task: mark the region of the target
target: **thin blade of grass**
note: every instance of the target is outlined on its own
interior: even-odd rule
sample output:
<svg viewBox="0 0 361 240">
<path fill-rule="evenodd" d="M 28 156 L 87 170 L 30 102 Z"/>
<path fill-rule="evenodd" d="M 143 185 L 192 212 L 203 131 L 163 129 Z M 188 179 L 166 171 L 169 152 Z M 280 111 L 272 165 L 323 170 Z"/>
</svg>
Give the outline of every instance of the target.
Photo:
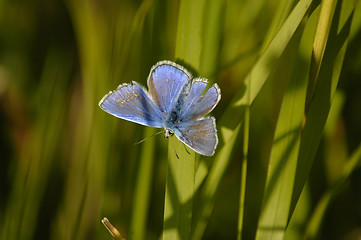
<svg viewBox="0 0 361 240">
<path fill-rule="evenodd" d="M 244 121 L 243 147 L 243 153 L 242 160 L 241 164 L 242 164 L 240 188 L 239 210 L 238 221 L 238 226 L 237 239 L 240 240 L 242 239 L 243 226 L 244 218 L 245 206 L 246 184 L 247 177 L 248 159 L 249 138 L 250 124 L 250 100 L 245 110 Z M 251 83 L 249 81 L 249 87 L 251 87 Z M 248 93 L 250 92 L 249 90 Z"/>
<path fill-rule="evenodd" d="M 194 171 L 195 153 L 191 150 L 187 150 L 185 146 L 178 141 L 175 136 L 169 139 L 168 160 L 168 166 L 166 184 L 166 188 L 164 212 L 164 216 L 163 239 L 189 239 L 191 231 L 192 210 L 193 206 L 194 182 Z"/>
<path fill-rule="evenodd" d="M 293 6 L 295 1 L 293 0 L 283 0 L 279 2 L 279 6 L 271 23 L 261 48 L 261 52 L 266 48 L 271 41 L 272 39 L 278 31 L 280 27 L 281 27 Z"/>
<path fill-rule="evenodd" d="M 205 21 L 204 26 L 202 44 L 202 51 L 199 71 L 201 76 L 207 78 L 210 83 L 214 82 L 215 75 L 217 72 L 219 56 L 219 48 L 221 40 L 222 32 L 221 33 L 224 15 L 225 1 L 222 0 L 218 1 L 207 1 L 206 6 L 205 12 L 207 12 L 207 21 Z"/>
<path fill-rule="evenodd" d="M 312 50 L 312 42 L 308 39 L 313 39 L 316 22 L 311 19 L 308 23 L 304 32 L 304 26 L 300 26 L 298 32 L 299 36 L 303 35 L 298 48 L 298 52 L 288 84 L 284 95 L 278 120 L 270 158 L 265 190 L 259 222 L 256 235 L 256 239 L 283 239 L 288 222 L 290 205 L 293 191 L 294 176 L 296 171 L 298 152 L 301 134 L 301 130 L 304 111 L 304 106 L 306 97 L 307 83 Z M 305 18 L 304 24 L 307 22 Z M 317 15 L 314 12 L 313 16 Z"/>
<path fill-rule="evenodd" d="M 300 196 L 299 200 L 290 220 L 284 237 L 285 240 L 301 239 L 304 235 L 304 228 L 305 224 L 309 221 L 309 217 L 312 206 L 311 200 L 310 185 L 306 184 Z"/>
<path fill-rule="evenodd" d="M 332 22 L 327 46 L 325 50 L 324 55 L 312 100 L 307 115 L 300 146 L 294 191 L 293 196 L 291 210 L 293 209 L 297 202 L 300 194 L 307 179 L 320 142 L 336 89 L 340 75 L 349 35 L 354 9 L 354 4 L 352 0 L 345 1 L 338 1 Z"/>
<path fill-rule="evenodd" d="M 313 52 L 310 76 L 308 84 L 307 102 L 306 105 L 307 106 L 312 96 L 317 79 L 319 73 L 320 67 L 322 60 L 330 29 L 332 18 L 334 12 L 335 6 L 337 1 L 333 0 L 331 1 L 322 1 L 320 14 L 315 36 L 313 48 Z"/>
<path fill-rule="evenodd" d="M 203 0 L 194 2 L 189 0 L 181 0 L 178 21 L 178 27 L 177 32 L 176 45 L 175 58 L 181 60 L 190 65 L 195 69 L 199 69 L 200 65 L 200 60 L 202 48 L 202 35 L 203 17 L 205 5 L 205 1 Z"/>
<path fill-rule="evenodd" d="M 174 240 L 179 239 L 190 239 L 191 230 L 195 174 L 195 166 L 196 156 L 193 150 L 187 150 L 184 144 L 179 141 L 174 136 L 169 139 L 168 156 L 168 167 L 166 183 L 165 203 L 164 210 L 163 239 L 170 239 Z M 189 65 L 195 69 L 199 69 L 200 65 L 200 59 L 202 47 L 202 37 L 203 16 L 205 5 L 205 0 L 197 1 L 181 0 L 178 21 L 178 26 L 176 42 L 175 58 Z"/>
</svg>

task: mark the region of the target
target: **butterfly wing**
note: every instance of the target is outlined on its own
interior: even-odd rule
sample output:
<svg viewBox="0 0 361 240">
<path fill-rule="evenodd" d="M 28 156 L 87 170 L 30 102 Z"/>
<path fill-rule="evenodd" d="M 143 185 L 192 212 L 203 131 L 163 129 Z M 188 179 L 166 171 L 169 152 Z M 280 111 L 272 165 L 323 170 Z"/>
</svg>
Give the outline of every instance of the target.
<svg viewBox="0 0 361 240">
<path fill-rule="evenodd" d="M 212 156 L 214 153 L 218 143 L 218 140 L 215 119 L 216 118 L 211 117 L 195 121 L 183 122 L 177 125 L 173 131 L 179 140 L 188 146 L 196 152 L 200 154 L 208 156 Z"/>
<path fill-rule="evenodd" d="M 131 84 L 124 84 L 120 85 L 117 89 L 111 92 L 104 96 L 102 100 L 99 102 L 99 106 L 105 111 L 112 115 L 122 119 L 137 123 L 142 125 L 156 127 L 163 127 L 163 120 L 164 116 L 163 114 L 141 86 L 138 83 L 134 82 Z"/>
<path fill-rule="evenodd" d="M 161 111 L 168 114 L 172 112 L 178 104 L 178 100 L 180 95 L 188 91 L 183 90 L 190 82 L 191 74 L 181 66 L 169 61 L 161 61 L 155 65 L 152 69 L 148 78 L 148 84 L 149 92 L 151 97 L 158 106 Z"/>
<path fill-rule="evenodd" d="M 190 121 L 198 119 L 202 117 L 213 110 L 220 100 L 221 96 L 220 90 L 217 84 L 215 84 L 210 88 L 207 91 L 203 96 L 202 94 L 206 87 L 208 83 L 206 79 L 198 79 L 200 78 L 194 80 L 192 84 L 188 95 L 182 106 L 180 114 L 180 118 L 184 121 Z"/>
</svg>

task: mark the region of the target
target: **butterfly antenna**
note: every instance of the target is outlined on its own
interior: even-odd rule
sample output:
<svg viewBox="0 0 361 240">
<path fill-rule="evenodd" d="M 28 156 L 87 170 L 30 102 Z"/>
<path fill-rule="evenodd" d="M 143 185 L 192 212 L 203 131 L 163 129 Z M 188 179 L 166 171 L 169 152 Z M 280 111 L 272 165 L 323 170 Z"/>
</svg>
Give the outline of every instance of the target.
<svg viewBox="0 0 361 240">
<path fill-rule="evenodd" d="M 176 156 L 179 160 L 179 157 L 173 144 L 172 141 L 169 140 L 174 150 Z"/>
<path fill-rule="evenodd" d="M 150 138 L 163 132 L 164 131 L 159 131 L 161 132 L 158 132 L 148 137 L 146 137 L 146 138 L 134 143 L 134 145 L 135 145 L 139 144 Z"/>
</svg>

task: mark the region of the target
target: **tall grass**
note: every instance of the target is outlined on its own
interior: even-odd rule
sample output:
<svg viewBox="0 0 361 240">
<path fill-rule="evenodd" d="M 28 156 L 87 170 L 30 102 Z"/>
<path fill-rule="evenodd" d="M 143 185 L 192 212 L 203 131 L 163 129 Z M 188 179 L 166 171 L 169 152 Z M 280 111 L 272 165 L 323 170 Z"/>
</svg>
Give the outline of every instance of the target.
<svg viewBox="0 0 361 240">
<path fill-rule="evenodd" d="M 343 239 L 360 235 L 360 217 L 361 115 L 359 110 L 360 70 L 361 3 L 353 0 L 318 1 L 314 0 L 285 1 L 204 1 L 153 1 L 67 1 L 56 0 L 46 2 L 2 1 L 0 11 L 0 93 L 1 101 L 0 239 L 112 239 L 100 220 L 106 217 L 126 239 Z M 220 143 L 213 157 L 201 156 L 188 149 L 173 136 L 168 141 L 157 135 L 140 144 L 135 143 L 154 134 L 157 130 L 116 119 L 101 110 L 97 105 L 102 96 L 122 83 L 134 80 L 144 85 L 152 65 L 165 59 L 177 62 L 191 71 L 193 75 L 207 78 L 210 84 L 217 82 L 222 92 L 222 99 L 211 115 L 215 116 Z"/>
</svg>

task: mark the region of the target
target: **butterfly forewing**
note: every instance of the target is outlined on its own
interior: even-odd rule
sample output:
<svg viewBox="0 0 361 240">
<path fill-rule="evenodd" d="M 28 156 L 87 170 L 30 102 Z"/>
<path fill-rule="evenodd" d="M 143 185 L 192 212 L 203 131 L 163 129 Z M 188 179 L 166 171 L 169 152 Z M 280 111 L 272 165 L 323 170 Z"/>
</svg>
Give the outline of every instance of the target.
<svg viewBox="0 0 361 240">
<path fill-rule="evenodd" d="M 156 127 L 163 127 L 163 121 L 164 117 L 163 114 L 148 95 L 142 87 L 135 82 L 131 84 L 124 84 L 119 86 L 117 90 L 113 91 L 108 94 L 99 102 L 99 106 L 104 110 L 110 114 L 122 119 L 137 123 L 142 125 Z"/>
<path fill-rule="evenodd" d="M 208 156 L 212 156 L 214 153 L 218 143 L 218 140 L 216 128 L 215 118 L 211 117 L 195 121 L 184 122 L 178 125 L 174 130 L 174 132 L 178 139 L 194 150 L 196 152 L 200 154 Z"/>
<path fill-rule="evenodd" d="M 191 75 L 182 67 L 174 63 L 167 61 L 162 61 L 153 67 L 148 79 L 148 83 L 149 91 L 150 95 L 161 111 L 167 114 L 171 113 L 175 108 L 180 95 L 183 91 L 184 86 L 190 81 Z"/>
</svg>

